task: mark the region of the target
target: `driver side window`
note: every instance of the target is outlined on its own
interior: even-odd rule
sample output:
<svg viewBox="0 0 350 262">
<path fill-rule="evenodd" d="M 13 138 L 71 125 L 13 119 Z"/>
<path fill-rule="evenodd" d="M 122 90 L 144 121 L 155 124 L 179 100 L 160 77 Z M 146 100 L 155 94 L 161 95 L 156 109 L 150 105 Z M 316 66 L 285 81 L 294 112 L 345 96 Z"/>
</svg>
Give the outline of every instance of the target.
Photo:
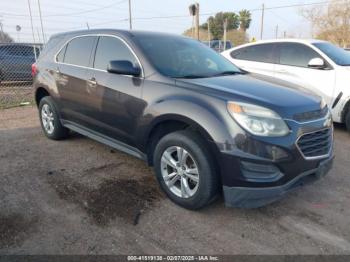
<svg viewBox="0 0 350 262">
<path fill-rule="evenodd" d="M 135 66 L 139 66 L 138 62 L 135 56 L 131 51 L 127 45 L 121 40 L 115 37 L 105 36 L 100 36 L 98 42 L 95 57 L 94 64 L 94 68 L 102 70 L 107 70 L 108 65 L 110 61 L 115 60 L 123 60 L 130 61 Z"/>
</svg>

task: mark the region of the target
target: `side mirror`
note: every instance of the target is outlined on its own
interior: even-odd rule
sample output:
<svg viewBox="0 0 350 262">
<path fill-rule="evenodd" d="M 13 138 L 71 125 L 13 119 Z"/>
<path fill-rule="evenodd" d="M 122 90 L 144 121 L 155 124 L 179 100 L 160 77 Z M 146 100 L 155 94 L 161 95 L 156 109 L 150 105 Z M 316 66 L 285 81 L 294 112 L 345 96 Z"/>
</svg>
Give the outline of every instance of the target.
<svg viewBox="0 0 350 262">
<path fill-rule="evenodd" d="M 108 67 L 107 66 L 107 71 L 110 73 L 125 75 L 138 76 L 140 76 L 141 72 L 141 70 L 139 67 L 135 67 L 130 61 L 122 60 L 112 60 L 114 61 L 110 61 Z"/>
<path fill-rule="evenodd" d="M 309 61 L 308 66 L 309 68 L 320 69 L 324 69 L 326 66 L 324 60 L 320 58 L 314 58 Z"/>
</svg>

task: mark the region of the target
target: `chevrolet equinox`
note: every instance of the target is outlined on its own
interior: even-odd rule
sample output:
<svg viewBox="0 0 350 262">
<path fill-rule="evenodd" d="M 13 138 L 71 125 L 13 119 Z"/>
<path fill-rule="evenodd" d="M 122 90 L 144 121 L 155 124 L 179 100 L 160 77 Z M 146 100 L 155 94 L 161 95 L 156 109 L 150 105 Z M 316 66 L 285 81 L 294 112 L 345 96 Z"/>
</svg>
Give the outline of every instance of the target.
<svg viewBox="0 0 350 262">
<path fill-rule="evenodd" d="M 159 33 L 102 29 L 55 34 L 46 45 L 32 71 L 34 78 L 35 96 L 43 131 L 48 138 L 56 140 L 66 138 L 71 130 L 144 160 L 153 167 L 161 188 L 172 201 L 187 209 L 198 209 L 210 203 L 222 192 L 227 206 L 253 208 L 273 202 L 294 188 L 323 176 L 330 170 L 333 160 L 333 127 L 329 110 L 323 99 L 297 86 L 260 75 L 248 74 L 202 43 L 185 37 Z"/>
</svg>

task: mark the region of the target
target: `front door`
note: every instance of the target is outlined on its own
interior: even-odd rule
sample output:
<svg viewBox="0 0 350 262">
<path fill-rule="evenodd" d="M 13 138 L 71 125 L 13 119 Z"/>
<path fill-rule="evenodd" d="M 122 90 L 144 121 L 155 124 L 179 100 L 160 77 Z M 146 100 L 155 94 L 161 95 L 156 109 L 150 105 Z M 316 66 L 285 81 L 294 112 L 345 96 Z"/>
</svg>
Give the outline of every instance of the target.
<svg viewBox="0 0 350 262">
<path fill-rule="evenodd" d="M 98 132 L 133 146 L 134 142 L 133 138 L 136 131 L 136 124 L 146 105 L 142 98 L 143 76 L 136 77 L 116 74 L 107 72 L 107 68 L 110 61 L 115 60 L 124 60 L 132 62 L 134 66 L 141 67 L 140 63 L 131 49 L 121 38 L 110 36 L 100 36 L 96 48 L 93 68 L 88 70 L 89 92 L 90 99 L 93 107 L 89 116 L 93 121 L 94 129 Z"/>
</svg>

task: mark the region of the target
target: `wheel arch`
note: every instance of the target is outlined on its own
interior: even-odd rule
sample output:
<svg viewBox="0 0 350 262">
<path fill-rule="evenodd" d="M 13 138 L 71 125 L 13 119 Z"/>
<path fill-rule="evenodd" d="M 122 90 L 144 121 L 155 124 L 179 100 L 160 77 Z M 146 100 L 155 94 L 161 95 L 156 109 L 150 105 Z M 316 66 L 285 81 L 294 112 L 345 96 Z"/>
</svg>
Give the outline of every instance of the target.
<svg viewBox="0 0 350 262">
<path fill-rule="evenodd" d="M 48 90 L 42 87 L 38 87 L 35 92 L 35 101 L 38 108 L 39 106 L 39 104 L 42 98 L 46 96 L 50 96 L 50 94 Z"/>
<path fill-rule="evenodd" d="M 147 134 L 145 145 L 148 165 L 153 166 L 153 156 L 155 148 L 161 138 L 170 133 L 178 131 L 187 129 L 192 131 L 198 134 L 203 140 L 213 157 L 219 177 L 220 177 L 219 161 L 220 161 L 218 157 L 219 149 L 215 143 L 213 138 L 204 127 L 192 119 L 186 116 L 175 114 L 167 114 L 161 116 L 154 120 Z"/>
</svg>

